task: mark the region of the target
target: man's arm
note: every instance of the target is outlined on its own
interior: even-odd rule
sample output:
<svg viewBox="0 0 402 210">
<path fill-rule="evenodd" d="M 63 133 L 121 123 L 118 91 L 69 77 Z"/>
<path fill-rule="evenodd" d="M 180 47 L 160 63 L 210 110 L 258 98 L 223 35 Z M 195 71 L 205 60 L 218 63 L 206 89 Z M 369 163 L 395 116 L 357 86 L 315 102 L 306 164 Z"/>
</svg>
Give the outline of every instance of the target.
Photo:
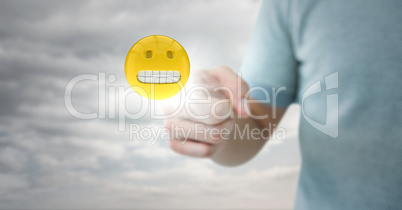
<svg viewBox="0 0 402 210">
<path fill-rule="evenodd" d="M 253 139 L 250 134 L 251 130 L 256 129 L 260 129 L 269 128 L 274 129 L 275 127 L 280 121 L 286 110 L 282 108 L 274 108 L 270 106 L 259 103 L 250 103 L 250 109 L 251 113 L 255 116 L 267 116 L 267 118 L 261 119 L 253 119 L 252 117 L 246 118 L 239 118 L 235 119 L 235 128 L 232 132 L 230 136 L 229 140 L 226 140 L 225 145 L 221 150 L 212 155 L 211 159 L 217 163 L 227 166 L 235 166 L 246 162 L 251 159 L 256 155 L 269 139 L 261 138 L 260 134 L 257 139 Z M 244 130 L 246 130 L 246 126 L 248 126 L 248 133 L 245 133 L 244 138 L 240 140 L 240 137 Z M 270 130 L 269 133 L 272 134 L 274 130 Z"/>
</svg>

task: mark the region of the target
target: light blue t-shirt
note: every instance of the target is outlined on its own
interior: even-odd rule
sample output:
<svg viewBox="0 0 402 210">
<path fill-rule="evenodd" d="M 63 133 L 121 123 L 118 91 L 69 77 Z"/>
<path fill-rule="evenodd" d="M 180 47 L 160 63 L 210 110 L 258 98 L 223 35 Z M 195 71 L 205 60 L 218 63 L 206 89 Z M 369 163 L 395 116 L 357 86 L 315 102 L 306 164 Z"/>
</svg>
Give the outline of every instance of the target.
<svg viewBox="0 0 402 210">
<path fill-rule="evenodd" d="M 285 107 L 292 103 L 298 103 L 302 106 L 299 134 L 302 162 L 295 204 L 295 209 L 402 209 L 402 0 L 352 0 L 348 1 L 334 0 L 272 0 L 264 2 L 242 67 L 242 75 L 251 87 L 262 87 L 270 93 L 272 105 L 272 89 L 287 88 L 277 93 L 276 106 Z M 263 91 L 254 91 L 252 96 L 258 99 L 264 99 Z"/>
</svg>

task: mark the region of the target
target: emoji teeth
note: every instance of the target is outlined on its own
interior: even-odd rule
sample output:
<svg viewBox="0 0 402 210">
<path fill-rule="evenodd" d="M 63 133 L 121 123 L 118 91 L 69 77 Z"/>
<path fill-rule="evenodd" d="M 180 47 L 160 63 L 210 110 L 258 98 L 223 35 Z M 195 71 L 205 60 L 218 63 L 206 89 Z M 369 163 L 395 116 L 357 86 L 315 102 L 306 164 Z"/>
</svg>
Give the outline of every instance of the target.
<svg viewBox="0 0 402 210">
<path fill-rule="evenodd" d="M 157 71 L 145 70 L 143 71 L 138 72 L 137 77 L 138 81 L 142 82 L 143 83 L 164 84 L 176 83 L 180 80 L 181 76 L 180 72 L 178 71 L 171 71 L 173 70 L 167 71 Z"/>
</svg>

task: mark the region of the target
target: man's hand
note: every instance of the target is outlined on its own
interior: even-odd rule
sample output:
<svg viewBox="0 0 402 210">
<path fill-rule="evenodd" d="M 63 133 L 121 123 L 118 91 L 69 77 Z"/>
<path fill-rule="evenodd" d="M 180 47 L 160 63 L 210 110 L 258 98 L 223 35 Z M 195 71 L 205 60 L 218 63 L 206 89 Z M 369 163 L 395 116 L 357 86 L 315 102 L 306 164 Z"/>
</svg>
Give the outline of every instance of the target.
<svg viewBox="0 0 402 210">
<path fill-rule="evenodd" d="M 181 154 L 196 157 L 209 157 L 220 150 L 225 146 L 224 140 L 228 138 L 228 134 L 233 130 L 234 126 L 233 113 L 243 117 L 247 117 L 247 113 L 245 105 L 245 95 L 248 89 L 248 85 L 235 73 L 228 67 L 223 66 L 212 69 L 200 71 L 196 72 L 189 83 L 188 94 L 194 88 L 198 89 L 192 93 L 191 98 L 194 104 L 187 101 L 184 107 L 188 106 L 188 109 L 182 111 L 177 115 L 165 121 L 165 127 L 170 130 L 171 136 L 170 146 L 175 151 Z M 209 102 L 198 103 L 194 102 L 197 100 L 205 100 Z M 184 130 L 184 132 L 176 132 L 174 128 Z"/>
<path fill-rule="evenodd" d="M 187 94 L 191 94 L 190 101 L 186 101 L 184 104 L 185 109 L 181 110 L 178 114 L 170 118 L 165 121 L 165 126 L 170 132 L 170 145 L 172 149 L 178 153 L 194 157 L 211 157 L 214 161 L 224 165 L 237 165 L 251 159 L 260 149 L 265 143 L 267 139 L 252 139 L 255 141 L 246 141 L 250 139 L 231 141 L 233 130 L 236 124 L 242 128 L 247 125 L 252 127 L 249 129 L 266 127 L 270 122 L 278 123 L 285 110 L 277 110 L 277 119 L 269 120 L 256 120 L 249 118 L 249 114 L 256 115 L 271 115 L 272 110 L 271 107 L 261 104 L 252 104 L 250 108 L 245 97 L 249 88 L 247 84 L 235 73 L 230 68 L 225 66 L 221 66 L 213 69 L 196 72 L 192 77 L 193 81 L 189 81 L 189 87 L 186 87 Z M 164 108 L 165 112 L 171 111 L 171 107 L 168 106 Z M 192 93 L 192 88 L 198 89 Z"/>
</svg>

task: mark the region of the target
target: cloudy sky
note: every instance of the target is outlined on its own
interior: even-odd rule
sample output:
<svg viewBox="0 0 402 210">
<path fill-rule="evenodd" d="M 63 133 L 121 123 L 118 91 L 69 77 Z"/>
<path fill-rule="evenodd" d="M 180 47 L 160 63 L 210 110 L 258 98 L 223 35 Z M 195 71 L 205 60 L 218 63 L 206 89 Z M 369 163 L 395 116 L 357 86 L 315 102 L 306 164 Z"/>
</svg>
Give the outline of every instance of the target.
<svg viewBox="0 0 402 210">
<path fill-rule="evenodd" d="M 298 106 L 292 106 L 281 125 L 287 132 L 287 140 L 273 140 L 266 145 L 256 158 L 244 165 L 232 168 L 222 167 L 209 160 L 184 157 L 176 154 L 169 149 L 167 141 L 161 140 L 153 144 L 153 140 L 130 139 L 129 131 L 118 132 L 118 119 L 109 112 L 117 109 L 113 105 L 119 93 L 109 91 L 128 86 L 124 74 L 124 62 L 127 52 L 136 41 L 145 36 L 155 34 L 167 35 L 179 41 L 188 52 L 192 69 L 202 69 L 224 64 L 238 71 L 259 9 L 260 1 L 143 1 L 2 1 L 0 9 L 0 208 L 80 208 L 181 209 L 292 209 L 300 162 L 297 137 Z M 65 105 L 65 88 L 72 79 L 82 74 L 90 74 L 100 78 L 104 75 L 112 80 L 99 84 L 99 80 L 81 82 L 74 87 L 71 98 L 73 106 L 81 112 L 102 115 L 99 110 L 108 109 L 106 116 L 88 120 L 78 119 L 70 114 Z M 148 112 L 142 119 L 125 121 L 127 126 L 134 123 L 145 127 L 160 128 L 163 121 L 150 119 Z M 140 108 L 138 95 L 131 94 L 126 99 L 127 110 L 134 112 Z M 98 86 L 107 90 L 106 103 L 98 104 Z"/>
</svg>

